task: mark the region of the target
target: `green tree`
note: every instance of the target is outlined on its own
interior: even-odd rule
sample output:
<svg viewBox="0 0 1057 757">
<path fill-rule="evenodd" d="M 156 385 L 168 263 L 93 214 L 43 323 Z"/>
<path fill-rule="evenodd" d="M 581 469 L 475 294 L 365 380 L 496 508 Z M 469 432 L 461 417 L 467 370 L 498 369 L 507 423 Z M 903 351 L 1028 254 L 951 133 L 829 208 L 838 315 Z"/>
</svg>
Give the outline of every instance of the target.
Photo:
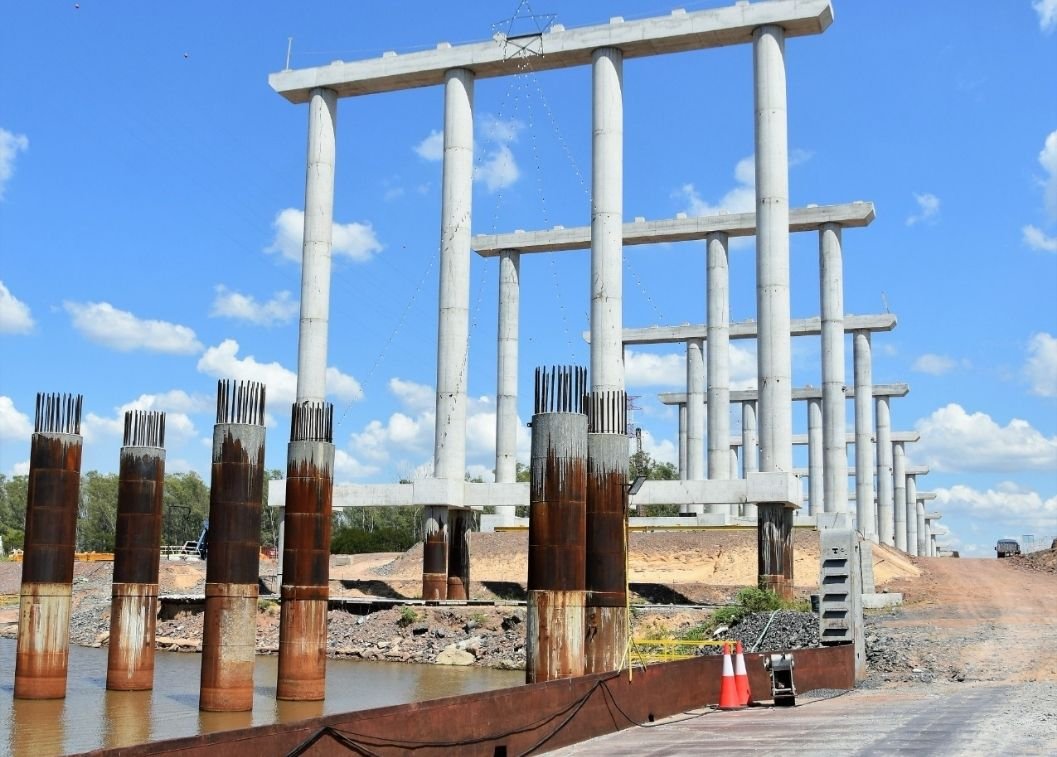
<svg viewBox="0 0 1057 757">
<path fill-rule="evenodd" d="M 90 471 L 81 478 L 80 503 L 76 542 L 80 551 L 112 552 L 115 547 L 117 516 L 118 474 L 102 474 L 96 471 Z"/>
<path fill-rule="evenodd" d="M 20 549 L 24 547 L 25 524 L 25 517 L 28 495 L 28 477 L 23 475 L 9 478 L 0 473 L 0 535 L 3 539 L 3 546 L 6 553 L 13 549 Z"/>
<path fill-rule="evenodd" d="M 633 480 L 639 476 L 645 476 L 649 480 L 674 480 L 678 478 L 678 472 L 673 464 L 657 461 L 644 451 L 639 451 L 629 456 L 629 479 Z M 675 516 L 679 514 L 679 505 L 647 505 L 642 507 L 638 514 L 645 517 L 654 517 Z"/>
<path fill-rule="evenodd" d="M 165 489 L 163 505 L 162 540 L 163 545 L 181 545 L 186 541 L 198 539 L 209 510 L 209 488 L 197 473 L 193 472 L 170 474 L 165 476 Z"/>
<path fill-rule="evenodd" d="M 262 511 L 260 541 L 262 547 L 278 547 L 278 534 L 281 514 L 277 508 L 268 507 L 268 482 L 274 480 L 281 480 L 286 477 L 281 469 L 270 469 L 265 472 L 262 500 Z"/>
</svg>

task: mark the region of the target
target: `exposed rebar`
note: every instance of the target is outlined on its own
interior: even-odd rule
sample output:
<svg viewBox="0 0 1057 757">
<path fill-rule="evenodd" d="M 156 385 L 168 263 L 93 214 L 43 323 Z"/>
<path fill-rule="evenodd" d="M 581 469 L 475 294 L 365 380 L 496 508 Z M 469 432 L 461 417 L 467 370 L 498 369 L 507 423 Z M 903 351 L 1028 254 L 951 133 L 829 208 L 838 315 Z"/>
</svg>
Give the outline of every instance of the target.
<svg viewBox="0 0 1057 757">
<path fill-rule="evenodd" d="M 628 402 L 626 392 L 622 390 L 612 390 L 610 391 L 591 391 L 587 398 L 588 433 L 602 433 L 627 434 Z"/>
<path fill-rule="evenodd" d="M 80 434 L 80 424 L 83 396 L 78 394 L 38 393 L 36 399 L 34 433 L 55 433 Z"/>
<path fill-rule="evenodd" d="M 292 407 L 290 441 L 318 441 L 332 443 L 333 439 L 333 403 L 319 401 L 294 402 Z"/>
<path fill-rule="evenodd" d="M 165 431 L 165 412 L 132 410 L 126 412 L 124 418 L 124 427 L 123 446 L 150 447 L 163 447 Z"/>
<path fill-rule="evenodd" d="M 221 379 L 218 383 L 216 424 L 228 423 L 264 426 L 265 395 L 265 385 L 259 382 Z"/>
<path fill-rule="evenodd" d="M 587 369 L 579 366 L 554 366 L 549 369 L 545 367 L 536 368 L 535 375 L 534 414 L 556 412 L 584 414 L 584 399 L 587 383 Z"/>
</svg>

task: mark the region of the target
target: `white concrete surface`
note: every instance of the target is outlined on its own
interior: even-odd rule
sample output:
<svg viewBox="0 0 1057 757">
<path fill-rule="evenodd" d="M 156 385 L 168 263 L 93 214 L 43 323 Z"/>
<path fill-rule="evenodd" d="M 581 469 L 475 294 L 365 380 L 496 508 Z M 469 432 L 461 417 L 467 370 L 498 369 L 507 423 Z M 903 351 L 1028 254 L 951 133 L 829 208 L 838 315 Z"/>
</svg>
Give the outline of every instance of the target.
<svg viewBox="0 0 1057 757">
<path fill-rule="evenodd" d="M 705 425 L 705 375 L 703 349 L 703 340 L 691 340 L 686 343 L 686 381 L 688 390 L 686 439 L 687 459 L 687 480 L 694 481 L 704 480 L 706 476 L 704 441 Z M 704 505 L 692 504 L 689 512 L 698 513 L 706 512 Z"/>
<path fill-rule="evenodd" d="M 625 345 L 638 344 L 651 344 L 680 343 L 692 338 L 707 338 L 707 324 L 684 324 L 675 326 L 655 326 L 624 329 L 623 340 Z M 875 332 L 893 330 L 898 323 L 895 314 L 882 314 L 880 315 L 846 315 L 844 328 L 845 332 L 864 330 Z M 822 321 L 820 317 L 791 319 L 789 331 L 791 336 L 816 336 L 822 333 Z M 754 320 L 731 322 L 728 335 L 728 339 L 758 339 L 758 322 Z M 585 333 L 584 338 L 589 340 L 589 335 Z"/>
<path fill-rule="evenodd" d="M 853 354 L 855 401 L 854 435 L 855 440 L 856 506 L 857 529 L 870 541 L 877 543 L 878 539 L 874 501 L 874 470 L 872 378 L 871 336 L 869 331 L 860 330 L 853 332 Z"/>
<path fill-rule="evenodd" d="M 753 31 L 761 25 L 774 24 L 783 26 L 787 37 L 820 34 L 832 23 L 833 13 L 829 0 L 776 0 L 764 3 L 739 2 L 731 6 L 692 12 L 674 12 L 669 15 L 568 29 L 555 26 L 539 37 L 543 55 L 531 57 L 532 70 L 538 71 L 590 64 L 594 52 L 601 48 L 622 48 L 627 58 L 667 54 L 751 42 Z M 448 70 L 466 68 L 482 78 L 521 74 L 526 66 L 522 57 L 512 53 L 501 33 L 489 41 L 455 45 L 441 43 L 434 49 L 403 54 L 388 51 L 380 57 L 352 62 L 336 61 L 324 66 L 283 71 L 269 75 L 269 86 L 293 103 L 306 101 L 312 88 L 326 86 L 336 90 L 342 98 L 442 84 Z"/>
<path fill-rule="evenodd" d="M 843 512 L 847 511 L 848 493 L 847 477 L 848 467 L 846 447 L 843 441 L 846 428 L 845 383 L 845 326 L 841 227 L 836 224 L 825 224 L 819 234 L 820 279 L 820 310 L 822 325 L 821 361 L 822 365 L 823 483 L 822 501 L 825 512 Z"/>
<path fill-rule="evenodd" d="M 737 478 L 736 473 L 732 474 L 729 445 L 725 444 L 730 435 L 730 353 L 729 349 L 730 297 L 729 263 L 727 238 L 726 234 L 716 233 L 706 238 L 707 358 L 707 372 L 708 478 L 713 479 Z"/>
<path fill-rule="evenodd" d="M 909 391 L 908 384 L 874 384 L 872 388 L 872 396 L 905 396 Z M 823 399 L 823 390 L 819 387 L 807 386 L 805 387 L 795 387 L 792 391 L 792 400 L 797 401 L 816 399 Z M 734 390 L 730 392 L 730 401 L 741 403 L 750 401 L 755 402 L 758 398 L 758 391 L 754 390 Z M 677 392 L 664 392 L 657 395 L 661 402 L 668 405 L 681 404 L 687 402 L 687 394 Z M 850 386 L 844 388 L 844 397 L 849 398 L 855 398 L 855 388 Z"/>
<path fill-rule="evenodd" d="M 622 235 L 623 169 L 623 103 L 622 80 L 623 54 L 616 47 L 602 47 L 592 52 L 592 168 L 591 241 L 590 378 L 592 391 L 624 390 L 622 330 L 622 284 L 623 262 Z"/>
<path fill-rule="evenodd" d="M 892 447 L 893 503 L 894 531 L 895 546 L 902 551 L 908 551 L 908 524 L 906 504 L 907 500 L 905 463 L 906 457 L 904 443 L 894 442 Z"/>
<path fill-rule="evenodd" d="M 823 451 L 823 418 L 822 401 L 818 399 L 809 399 L 807 403 L 808 451 L 808 508 L 811 515 L 825 510 L 822 505 L 823 499 L 824 470 Z M 846 445 L 844 449 L 846 455 Z"/>
<path fill-rule="evenodd" d="M 917 500 L 917 489 L 916 476 L 910 472 L 909 467 L 905 466 L 906 470 L 905 493 L 905 501 L 907 532 L 907 553 L 912 556 L 919 556 L 918 531 Z"/>
<path fill-rule="evenodd" d="M 310 95 L 303 242 L 296 401 L 325 401 L 325 378 L 327 362 L 335 167 L 336 151 L 336 95 L 330 89 L 314 89 Z"/>
<path fill-rule="evenodd" d="M 434 477 L 462 482 L 465 472 L 466 389 L 468 362 L 470 240 L 473 164 L 473 106 L 474 76 L 469 70 L 455 69 L 445 74 L 444 103 L 444 122 L 439 279 L 439 313 L 437 347 L 436 419 L 434 453 Z"/>
<path fill-rule="evenodd" d="M 729 237 L 755 236 L 756 232 L 756 212 L 731 213 L 657 220 L 638 220 L 623 224 L 623 242 L 625 246 L 693 241 L 700 241 L 712 234 L 721 233 Z M 516 249 L 525 254 L 584 250 L 590 248 L 590 228 L 585 226 L 476 235 L 473 239 L 474 250 L 483 257 L 495 256 L 507 249 Z M 809 232 L 818 230 L 827 224 L 834 223 L 844 227 L 865 227 L 875 219 L 875 207 L 870 201 L 791 209 L 790 213 L 789 232 Z"/>
<path fill-rule="evenodd" d="M 519 272 L 520 254 L 509 251 L 500 255 L 498 291 L 496 443 L 496 457 L 495 478 L 497 483 L 511 483 L 516 480 L 518 369 L 519 325 Z M 497 514 L 507 517 L 514 517 L 513 508 Z"/>
<path fill-rule="evenodd" d="M 881 543 L 895 547 L 893 476 L 893 462 L 891 424 L 889 398 L 881 396 L 875 398 L 877 488 L 878 531 Z"/>
<path fill-rule="evenodd" d="M 759 471 L 759 458 L 756 413 L 756 402 L 752 400 L 741 402 L 742 416 L 742 478 L 748 478 L 750 474 Z M 751 503 L 746 503 L 743 508 L 744 517 L 756 519 L 757 515 L 757 507 Z"/>
</svg>

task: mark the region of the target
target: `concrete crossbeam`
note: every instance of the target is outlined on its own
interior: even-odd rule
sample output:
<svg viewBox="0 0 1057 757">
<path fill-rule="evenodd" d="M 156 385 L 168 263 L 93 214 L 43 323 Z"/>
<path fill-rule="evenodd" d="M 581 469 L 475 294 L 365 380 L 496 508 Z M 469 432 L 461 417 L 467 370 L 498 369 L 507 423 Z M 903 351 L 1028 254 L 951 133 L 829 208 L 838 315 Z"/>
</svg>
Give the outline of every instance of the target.
<svg viewBox="0 0 1057 757">
<path fill-rule="evenodd" d="M 872 387 L 872 396 L 894 396 L 899 397 L 906 396 L 909 391 L 908 385 L 903 383 L 895 384 L 879 384 Z M 800 400 L 822 399 L 822 387 L 797 387 L 792 390 L 792 400 Z M 758 398 L 758 392 L 754 390 L 735 390 L 730 392 L 730 402 L 755 402 Z M 662 404 L 671 405 L 687 403 L 687 393 L 665 392 L 657 395 Z M 844 387 L 844 393 L 847 398 L 853 398 L 856 390 L 851 386 Z"/>
<path fill-rule="evenodd" d="M 293 103 L 307 102 L 313 88 L 323 87 L 334 90 L 340 98 L 437 85 L 443 83 L 446 71 L 465 68 L 481 79 L 523 73 L 527 53 L 533 72 L 591 64 L 592 53 L 599 48 L 619 48 L 627 59 L 752 42 L 754 29 L 767 25 L 781 25 L 787 38 L 822 33 L 834 20 L 829 0 L 776 0 L 765 3 L 740 3 L 728 7 L 691 12 L 675 11 L 670 15 L 630 21 L 614 18 L 610 23 L 569 29 L 556 25 L 535 39 L 496 37 L 488 41 L 454 46 L 441 42 L 435 49 L 402 54 L 387 52 L 378 58 L 348 62 L 336 61 L 328 65 L 279 72 L 269 75 L 269 86 Z"/>
<path fill-rule="evenodd" d="M 755 212 L 745 212 L 647 221 L 642 219 L 622 224 L 623 244 L 627 246 L 704 240 L 711 234 L 722 233 L 730 237 L 754 236 L 757 232 Z M 542 253 L 584 250 L 590 248 L 590 226 L 564 228 L 559 226 L 549 230 L 523 231 L 473 236 L 472 247 L 481 257 L 494 257 L 509 249 L 523 253 Z M 859 201 L 845 204 L 803 207 L 790 210 L 790 232 L 815 231 L 828 224 L 838 224 L 843 227 L 864 227 L 875 219 L 874 203 Z"/>
<path fill-rule="evenodd" d="M 928 466 L 907 466 L 906 471 L 906 476 L 927 475 L 929 471 Z M 797 467 L 792 470 L 793 474 L 800 477 L 804 477 L 808 476 L 809 472 L 808 468 L 802 467 Z M 854 477 L 854 470 L 849 469 L 847 472 L 849 478 Z"/>
<path fill-rule="evenodd" d="M 629 496 L 629 506 L 634 507 L 659 504 L 703 504 L 707 505 L 744 504 L 766 502 L 781 502 L 798 505 L 801 497 L 799 479 L 791 474 L 754 472 L 749 474 L 747 479 L 709 480 L 700 481 L 682 480 L 662 481 L 658 480 L 646 481 L 636 495 Z"/>
<path fill-rule="evenodd" d="M 890 442 L 914 443 L 920 441 L 920 434 L 917 432 L 890 432 Z M 807 434 L 794 434 L 792 437 L 792 445 L 797 446 L 804 446 L 808 444 L 809 439 Z M 741 437 L 730 437 L 730 447 L 741 447 L 742 441 Z M 853 446 L 855 442 L 855 434 L 846 434 L 846 445 Z M 871 438 L 871 446 L 876 440 Z"/>
<path fill-rule="evenodd" d="M 651 344 L 680 343 L 695 338 L 707 338 L 706 324 L 685 324 L 677 326 L 655 326 L 640 328 L 626 328 L 623 332 L 623 341 L 625 345 L 636 344 Z M 897 324 L 897 317 L 891 313 L 876 315 L 847 315 L 844 320 L 845 332 L 861 331 L 880 332 L 893 330 Z M 821 335 L 822 319 L 817 317 L 790 320 L 790 336 L 804 336 Z M 758 323 L 754 319 L 730 323 L 729 339 L 757 339 Z M 586 331 L 583 338 L 588 339 Z"/>
</svg>

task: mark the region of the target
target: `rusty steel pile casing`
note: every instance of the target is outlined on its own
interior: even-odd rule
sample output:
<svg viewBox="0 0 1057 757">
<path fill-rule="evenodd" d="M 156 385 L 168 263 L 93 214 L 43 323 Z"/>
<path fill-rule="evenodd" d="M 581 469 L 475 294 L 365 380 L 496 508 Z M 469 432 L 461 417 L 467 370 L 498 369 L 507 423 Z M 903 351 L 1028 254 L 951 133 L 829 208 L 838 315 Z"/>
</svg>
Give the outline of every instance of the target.
<svg viewBox="0 0 1057 757">
<path fill-rule="evenodd" d="M 120 457 L 117 510 L 117 520 L 106 688 L 113 690 L 147 690 L 153 688 L 155 637 L 157 616 L 160 549 L 164 492 L 164 412 L 127 411 L 125 415 L 125 432 Z"/>
<path fill-rule="evenodd" d="M 66 696 L 69 632 L 76 525 L 78 512 L 82 442 L 79 432 L 82 399 L 81 395 L 38 394 L 31 446 L 14 688 L 14 697 L 24 699 L 58 699 Z"/>
<path fill-rule="evenodd" d="M 278 666 L 276 697 L 281 700 L 317 701 L 325 698 L 326 678 L 327 624 L 334 451 L 332 442 L 333 404 L 321 402 L 298 402 L 293 407 L 287 469 L 285 523 Z"/>
<path fill-rule="evenodd" d="M 200 709 L 205 711 L 234 712 L 252 710 L 254 661 L 259 569 L 260 529 L 264 471 L 265 437 L 264 419 L 265 387 L 257 382 L 224 381 L 218 385 L 217 423 L 214 429 L 200 695 Z"/>
<path fill-rule="evenodd" d="M 447 575 L 447 600 L 470 600 L 470 546 L 469 541 L 472 523 L 472 511 L 457 509 L 449 509 L 449 520 L 448 529 L 449 541 Z"/>
<path fill-rule="evenodd" d="M 588 459 L 586 513 L 586 558 L 585 665 L 587 674 L 621 669 L 624 664 L 628 642 L 627 589 L 627 485 L 628 453 L 626 392 L 621 391 L 592 392 L 588 398 Z"/>
<path fill-rule="evenodd" d="M 586 369 L 570 366 L 536 371 L 531 444 L 526 643 L 526 682 L 533 683 L 582 675 L 584 671 L 584 612 L 587 475 L 587 417 L 583 412 L 583 395 L 586 383 Z"/>
<path fill-rule="evenodd" d="M 448 522 L 449 514 L 447 506 L 426 506 L 424 514 L 424 528 L 422 600 L 447 600 L 448 540 Z"/>
<path fill-rule="evenodd" d="M 795 508 L 785 503 L 761 503 L 758 508 L 758 585 L 760 589 L 768 590 L 785 599 L 792 599 L 794 594 L 793 575 L 793 529 Z"/>
</svg>

